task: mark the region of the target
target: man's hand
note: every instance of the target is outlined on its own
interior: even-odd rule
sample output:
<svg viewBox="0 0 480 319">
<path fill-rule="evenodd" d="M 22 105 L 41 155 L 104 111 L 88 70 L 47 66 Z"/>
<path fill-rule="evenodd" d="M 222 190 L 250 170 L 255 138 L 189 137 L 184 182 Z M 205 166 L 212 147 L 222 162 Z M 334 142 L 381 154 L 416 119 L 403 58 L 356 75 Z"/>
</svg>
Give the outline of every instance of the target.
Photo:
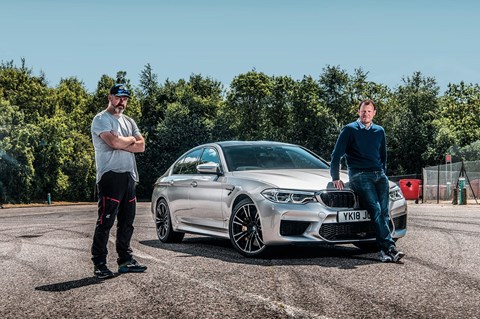
<svg viewBox="0 0 480 319">
<path fill-rule="evenodd" d="M 344 186 L 344 184 L 342 180 L 337 180 L 333 181 L 333 183 L 334 187 L 338 189 L 339 190 L 343 190 Z"/>
<path fill-rule="evenodd" d="M 108 145 L 112 148 L 115 149 L 124 149 L 131 145 L 136 143 L 137 139 L 135 137 L 131 136 L 126 137 L 120 136 L 115 132 L 112 131 L 108 132 L 104 132 L 100 134 L 101 139 Z"/>
<path fill-rule="evenodd" d="M 145 150 L 145 141 L 142 135 L 135 135 L 137 136 L 133 137 L 135 140 L 135 142 L 131 144 L 124 148 L 124 150 L 130 152 L 135 153 L 144 152 Z"/>
</svg>

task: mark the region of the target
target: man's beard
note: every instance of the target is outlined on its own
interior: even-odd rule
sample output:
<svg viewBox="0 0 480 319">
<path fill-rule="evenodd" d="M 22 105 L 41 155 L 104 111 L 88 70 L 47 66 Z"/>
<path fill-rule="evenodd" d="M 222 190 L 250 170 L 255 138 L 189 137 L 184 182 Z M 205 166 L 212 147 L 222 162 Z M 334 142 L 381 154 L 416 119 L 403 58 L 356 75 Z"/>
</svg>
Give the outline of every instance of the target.
<svg viewBox="0 0 480 319">
<path fill-rule="evenodd" d="M 123 113 L 124 109 L 124 107 L 120 106 L 118 106 L 114 108 L 115 112 L 115 113 L 119 115 Z"/>
</svg>

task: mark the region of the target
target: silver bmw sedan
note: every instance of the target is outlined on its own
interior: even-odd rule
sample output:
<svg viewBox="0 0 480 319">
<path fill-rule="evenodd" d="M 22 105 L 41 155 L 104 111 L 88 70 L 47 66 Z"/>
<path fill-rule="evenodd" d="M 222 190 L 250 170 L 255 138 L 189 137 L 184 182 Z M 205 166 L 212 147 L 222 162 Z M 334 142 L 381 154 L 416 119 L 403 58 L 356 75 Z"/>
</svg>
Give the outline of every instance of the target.
<svg viewBox="0 0 480 319">
<path fill-rule="evenodd" d="M 375 231 L 368 212 L 360 206 L 357 195 L 347 187 L 341 191 L 334 188 L 329 173 L 329 164 L 311 151 L 298 145 L 266 141 L 227 141 L 201 145 L 189 150 L 173 163 L 169 169 L 156 181 L 153 192 L 151 209 L 155 223 L 158 237 L 163 243 L 180 242 L 186 233 L 191 233 L 228 238 L 239 253 L 247 257 L 258 257 L 264 255 L 271 247 L 281 245 L 311 243 L 352 244 L 364 250 L 376 250 Z M 390 227 L 394 241 L 406 235 L 407 205 L 400 189 L 395 183 L 390 182 Z M 341 180 L 348 181 L 348 175 L 342 172 Z"/>
</svg>

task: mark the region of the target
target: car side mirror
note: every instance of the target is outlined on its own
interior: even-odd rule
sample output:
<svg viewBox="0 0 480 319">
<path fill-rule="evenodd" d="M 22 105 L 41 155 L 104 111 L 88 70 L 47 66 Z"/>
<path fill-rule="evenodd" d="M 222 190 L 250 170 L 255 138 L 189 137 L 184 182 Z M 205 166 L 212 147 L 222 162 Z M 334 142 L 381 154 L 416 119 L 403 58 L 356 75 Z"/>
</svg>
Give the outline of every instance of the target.
<svg viewBox="0 0 480 319">
<path fill-rule="evenodd" d="M 223 174 L 218 163 L 210 162 L 206 163 L 205 163 L 197 165 L 197 170 L 199 173 L 206 174 L 215 174 L 219 176 Z"/>
</svg>

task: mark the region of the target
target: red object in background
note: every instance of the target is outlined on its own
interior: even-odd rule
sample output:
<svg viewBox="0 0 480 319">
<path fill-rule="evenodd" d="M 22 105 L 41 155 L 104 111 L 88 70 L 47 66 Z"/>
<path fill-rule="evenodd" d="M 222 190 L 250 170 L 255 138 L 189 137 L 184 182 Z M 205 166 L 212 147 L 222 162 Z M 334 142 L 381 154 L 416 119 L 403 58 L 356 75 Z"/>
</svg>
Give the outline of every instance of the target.
<svg viewBox="0 0 480 319">
<path fill-rule="evenodd" d="M 406 200 L 415 200 L 417 203 L 420 196 L 420 190 L 421 180 L 419 179 L 401 179 L 399 180 L 400 188 L 401 190 Z"/>
</svg>

